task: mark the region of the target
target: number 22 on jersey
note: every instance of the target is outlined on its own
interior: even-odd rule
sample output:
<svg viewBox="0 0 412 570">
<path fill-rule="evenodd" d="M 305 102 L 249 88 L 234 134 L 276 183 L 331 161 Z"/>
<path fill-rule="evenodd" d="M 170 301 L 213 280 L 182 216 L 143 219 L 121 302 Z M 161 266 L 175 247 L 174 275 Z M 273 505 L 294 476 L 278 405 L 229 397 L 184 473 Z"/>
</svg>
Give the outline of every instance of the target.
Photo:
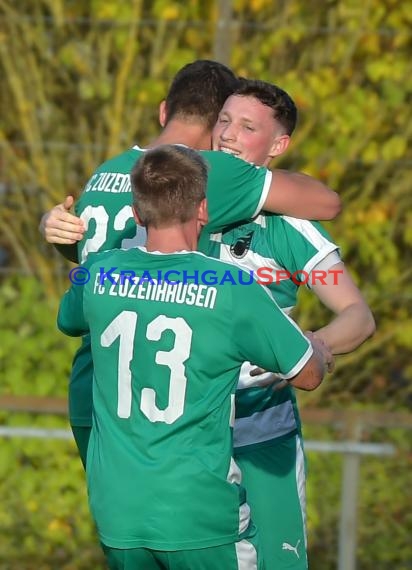
<svg viewBox="0 0 412 570">
<path fill-rule="evenodd" d="M 89 253 L 99 251 L 105 246 L 108 230 L 111 236 L 112 230 L 119 232 L 124 232 L 127 222 L 133 218 L 133 212 L 131 206 L 126 205 L 121 208 L 114 217 L 113 222 L 110 221 L 110 217 L 103 205 L 94 206 L 88 205 L 80 215 L 87 228 L 91 219 L 95 220 L 96 225 L 94 234 L 89 238 L 85 240 L 81 253 L 81 263 L 84 263 Z M 146 241 L 146 230 L 141 226 L 136 225 L 136 232 L 134 236 L 130 238 L 123 238 L 120 243 L 111 246 L 111 248 L 115 247 L 119 247 L 123 249 L 129 249 L 136 246 L 144 245 Z"/>
</svg>

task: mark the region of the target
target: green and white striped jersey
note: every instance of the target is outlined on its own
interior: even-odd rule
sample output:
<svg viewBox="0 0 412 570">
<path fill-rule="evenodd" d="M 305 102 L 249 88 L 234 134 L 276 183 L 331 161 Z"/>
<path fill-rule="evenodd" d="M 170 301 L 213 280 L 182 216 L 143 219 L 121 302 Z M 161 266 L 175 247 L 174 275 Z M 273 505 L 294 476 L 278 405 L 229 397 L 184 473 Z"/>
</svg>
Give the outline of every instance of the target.
<svg viewBox="0 0 412 570">
<path fill-rule="evenodd" d="M 128 250 L 116 250 L 90 255 L 86 264 L 91 277 L 87 285 L 71 287 L 62 300 L 58 318 L 59 328 L 68 335 L 80 335 L 90 332 L 94 368 L 93 391 L 93 424 L 87 458 L 87 476 L 90 506 L 102 542 L 109 547 L 120 548 L 146 547 L 161 550 L 202 548 L 236 541 L 249 525 L 249 509 L 245 503 L 239 471 L 232 457 L 233 445 L 234 397 L 241 365 L 247 359 L 288 379 L 301 370 L 312 354 L 312 347 L 293 321 L 285 315 L 264 288 L 253 281 L 250 285 L 234 285 L 224 277 L 235 267 L 195 252 L 181 252 L 172 254 L 148 253 L 142 247 Z M 169 284 L 162 279 L 166 271 L 189 276 L 184 284 Z M 202 277 L 212 272 L 216 278 L 213 285 L 205 285 Z M 120 280 L 120 270 L 135 278 Z M 112 268 L 110 279 L 103 276 Z M 256 315 L 265 315 L 263 323 Z"/>
<path fill-rule="evenodd" d="M 146 232 L 142 227 L 136 226 L 131 207 L 132 203 L 131 186 L 129 172 L 145 150 L 135 146 L 99 166 L 88 181 L 75 207 L 77 215 L 84 220 L 87 228 L 82 240 L 78 244 L 78 257 L 81 262 L 85 261 L 89 253 L 118 248 L 124 249 L 145 244 Z M 273 173 L 264 168 L 257 167 L 239 159 L 221 152 L 201 151 L 200 153 L 209 165 L 207 195 L 208 202 L 209 222 L 204 232 L 220 231 L 228 224 L 252 218 L 259 212 L 267 197 Z M 77 426 L 90 426 L 92 415 L 92 396 L 91 392 L 92 366 L 90 359 L 90 342 L 86 335 L 74 359 L 69 388 L 69 412 L 71 424 Z"/>
<path fill-rule="evenodd" d="M 267 287 L 281 308 L 288 314 L 296 304 L 299 281 L 306 282 L 313 269 L 322 261 L 322 270 L 326 271 L 340 261 L 337 245 L 333 243 L 329 235 L 319 223 L 278 215 L 260 214 L 252 222 L 229 228 L 224 232 L 202 237 L 199 247 L 205 254 L 237 265 L 245 270 L 252 271 L 258 280 Z M 247 451 L 249 445 L 270 443 L 276 438 L 295 435 L 300 429 L 300 421 L 293 387 L 288 386 L 280 391 L 274 391 L 270 388 L 255 387 L 255 378 L 250 377 L 250 370 L 256 367 L 247 361 L 242 368 L 236 398 L 236 419 L 234 433 L 234 442 L 237 452 Z M 256 319 L 260 322 L 264 322 L 265 316 L 256 312 Z M 270 275 L 272 282 L 268 283 Z"/>
</svg>

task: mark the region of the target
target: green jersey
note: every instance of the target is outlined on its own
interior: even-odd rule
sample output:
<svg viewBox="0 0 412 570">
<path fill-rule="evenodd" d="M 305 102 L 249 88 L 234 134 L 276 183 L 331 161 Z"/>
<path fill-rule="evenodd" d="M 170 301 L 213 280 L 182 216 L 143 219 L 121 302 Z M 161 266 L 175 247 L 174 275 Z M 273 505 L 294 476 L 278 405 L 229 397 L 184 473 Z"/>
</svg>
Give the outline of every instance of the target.
<svg viewBox="0 0 412 570">
<path fill-rule="evenodd" d="M 310 287 L 312 280 L 316 275 L 312 270 L 322 263 L 322 270 L 327 271 L 340 260 L 337 246 L 318 222 L 311 222 L 286 216 L 264 214 L 256 217 L 252 222 L 230 228 L 225 232 L 202 237 L 199 249 L 209 256 L 233 263 L 246 270 L 253 271 L 255 278 L 267 287 L 281 308 L 288 314 L 295 306 L 299 287 L 304 284 Z M 255 386 L 256 377 L 250 377 L 250 370 L 256 367 L 247 361 L 242 368 L 236 399 L 236 418 L 234 434 L 234 443 L 237 452 L 247 451 L 249 445 L 270 443 L 276 438 L 295 435 L 300 429 L 300 422 L 293 388 L 289 386 L 282 390 L 263 389 Z"/>
<path fill-rule="evenodd" d="M 83 264 L 89 253 L 116 248 L 127 249 L 134 246 L 144 245 L 146 238 L 146 231 L 136 224 L 133 217 L 130 172 L 135 163 L 144 151 L 137 146 L 103 163 L 98 167 L 87 183 L 76 205 L 76 214 L 84 220 L 87 228 L 82 240 L 78 244 L 78 258 Z M 244 161 L 221 152 L 201 151 L 209 166 L 207 191 L 209 220 L 207 232 L 219 231 L 228 224 L 252 218 L 259 212 L 266 199 L 270 186 L 272 173 L 264 168 L 259 168 Z M 80 348 L 75 357 L 70 380 L 69 397 L 69 412 L 72 425 L 81 426 L 90 426 L 92 414 L 91 376 L 92 366 L 90 359 L 90 340 L 85 337 Z"/>
<path fill-rule="evenodd" d="M 58 320 L 59 329 L 70 335 L 90 333 L 94 368 L 93 391 L 93 424 L 87 458 L 87 473 L 90 506 L 102 543 L 114 548 L 146 547 L 159 550 L 174 550 L 210 547 L 236 541 L 249 525 L 248 507 L 244 504 L 239 472 L 232 458 L 233 442 L 234 395 L 241 365 L 246 359 L 290 379 L 300 371 L 312 354 L 312 346 L 291 319 L 285 315 L 264 288 L 234 266 L 210 259 L 199 253 L 180 252 L 172 254 L 148 253 L 142 247 L 129 250 L 114 250 L 91 256 L 87 263 L 91 278 L 85 286 L 72 286 L 62 300 Z M 263 322 L 256 318 L 257 313 L 265 315 Z"/>
<path fill-rule="evenodd" d="M 145 238 L 145 230 L 136 224 L 133 217 L 130 175 L 131 169 L 145 150 L 135 147 L 107 161 L 98 167 L 86 185 L 76 205 L 76 214 L 84 220 L 87 228 L 83 238 L 78 244 L 79 260 L 83 264 L 89 253 L 116 248 L 126 249 L 138 245 L 143 245 Z M 200 153 L 209 165 L 207 193 L 209 220 L 207 227 L 209 233 L 219 231 L 229 224 L 253 218 L 261 209 L 267 197 L 272 175 L 267 169 L 257 167 L 222 152 L 202 151 Z"/>
</svg>

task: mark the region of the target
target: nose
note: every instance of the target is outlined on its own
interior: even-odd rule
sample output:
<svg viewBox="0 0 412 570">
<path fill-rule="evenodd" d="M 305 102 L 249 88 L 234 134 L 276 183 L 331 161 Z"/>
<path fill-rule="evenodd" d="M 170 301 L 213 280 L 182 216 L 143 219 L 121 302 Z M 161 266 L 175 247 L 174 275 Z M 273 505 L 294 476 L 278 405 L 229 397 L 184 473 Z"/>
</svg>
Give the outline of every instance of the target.
<svg viewBox="0 0 412 570">
<path fill-rule="evenodd" d="M 224 126 L 222 130 L 220 135 L 221 139 L 227 141 L 236 139 L 236 129 L 233 124 L 234 123 L 228 123 L 228 124 Z"/>
</svg>

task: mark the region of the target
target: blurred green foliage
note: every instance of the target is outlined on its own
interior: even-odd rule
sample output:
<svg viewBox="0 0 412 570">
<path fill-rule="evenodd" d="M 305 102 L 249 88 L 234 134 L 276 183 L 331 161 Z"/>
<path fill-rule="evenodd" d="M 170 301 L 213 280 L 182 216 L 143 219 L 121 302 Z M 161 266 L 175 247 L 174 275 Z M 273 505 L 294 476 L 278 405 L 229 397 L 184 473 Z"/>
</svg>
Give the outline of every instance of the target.
<svg viewBox="0 0 412 570">
<path fill-rule="evenodd" d="M 71 192 L 77 195 L 97 163 L 135 143 L 146 144 L 157 132 L 157 108 L 175 71 L 195 58 L 215 58 L 213 44 L 218 14 L 217 2 L 170 0 L 116 2 L 112 0 L 75 1 L 49 0 L 0 0 L 0 72 L 2 77 L 0 135 L 0 247 L 8 252 L 12 274 L 0 282 L 0 390 L 2 394 L 64 395 L 72 356 L 77 343 L 58 334 L 54 323 L 58 297 L 67 285 L 68 265 L 40 240 L 37 227 L 41 214 Z M 276 165 L 303 171 L 322 179 L 341 194 L 345 210 L 328 228 L 342 248 L 343 256 L 374 312 L 379 329 L 374 337 L 352 354 L 339 358 L 335 375 L 317 391 L 300 399 L 303 405 L 368 408 L 393 411 L 412 409 L 412 301 L 410 284 L 412 259 L 412 195 L 409 189 L 412 171 L 412 124 L 410 106 L 412 91 L 412 0 L 378 0 L 328 0 L 322 3 L 303 0 L 233 0 L 233 20 L 226 30 L 231 66 L 241 75 L 277 82 L 293 96 L 301 114 L 290 152 Z M 83 472 L 72 443 L 14 439 L 0 441 L 0 570 L 77 570 L 103 567 L 87 510 Z M 360 570 L 405 570 L 412 565 L 409 473 L 412 455 L 408 433 L 382 432 L 380 440 L 394 442 L 399 452 L 395 458 L 363 460 L 358 555 Z M 309 488 L 310 557 L 315 570 L 335 569 L 341 457 L 311 454 Z M 308 292 L 302 291 L 298 318 L 303 329 L 321 325 L 330 316 Z M 65 426 L 63 419 L 0 413 L 1 424 Z M 335 438 L 326 428 L 307 427 L 306 435 L 313 439 Z"/>
<path fill-rule="evenodd" d="M 0 440 L 0 570 L 89 570 L 103 567 L 101 554 L 88 511 L 84 473 L 73 441 L 17 438 Z M 14 277 L 0 282 L 0 313 L 2 317 L 0 327 L 1 394 L 44 396 L 65 396 L 72 357 L 79 341 L 65 337 L 58 331 L 55 323 L 57 307 L 57 298 L 47 296 L 42 282 L 32 277 Z M 0 424 L 15 427 L 69 429 L 67 418 L 0 411 Z"/>
</svg>

